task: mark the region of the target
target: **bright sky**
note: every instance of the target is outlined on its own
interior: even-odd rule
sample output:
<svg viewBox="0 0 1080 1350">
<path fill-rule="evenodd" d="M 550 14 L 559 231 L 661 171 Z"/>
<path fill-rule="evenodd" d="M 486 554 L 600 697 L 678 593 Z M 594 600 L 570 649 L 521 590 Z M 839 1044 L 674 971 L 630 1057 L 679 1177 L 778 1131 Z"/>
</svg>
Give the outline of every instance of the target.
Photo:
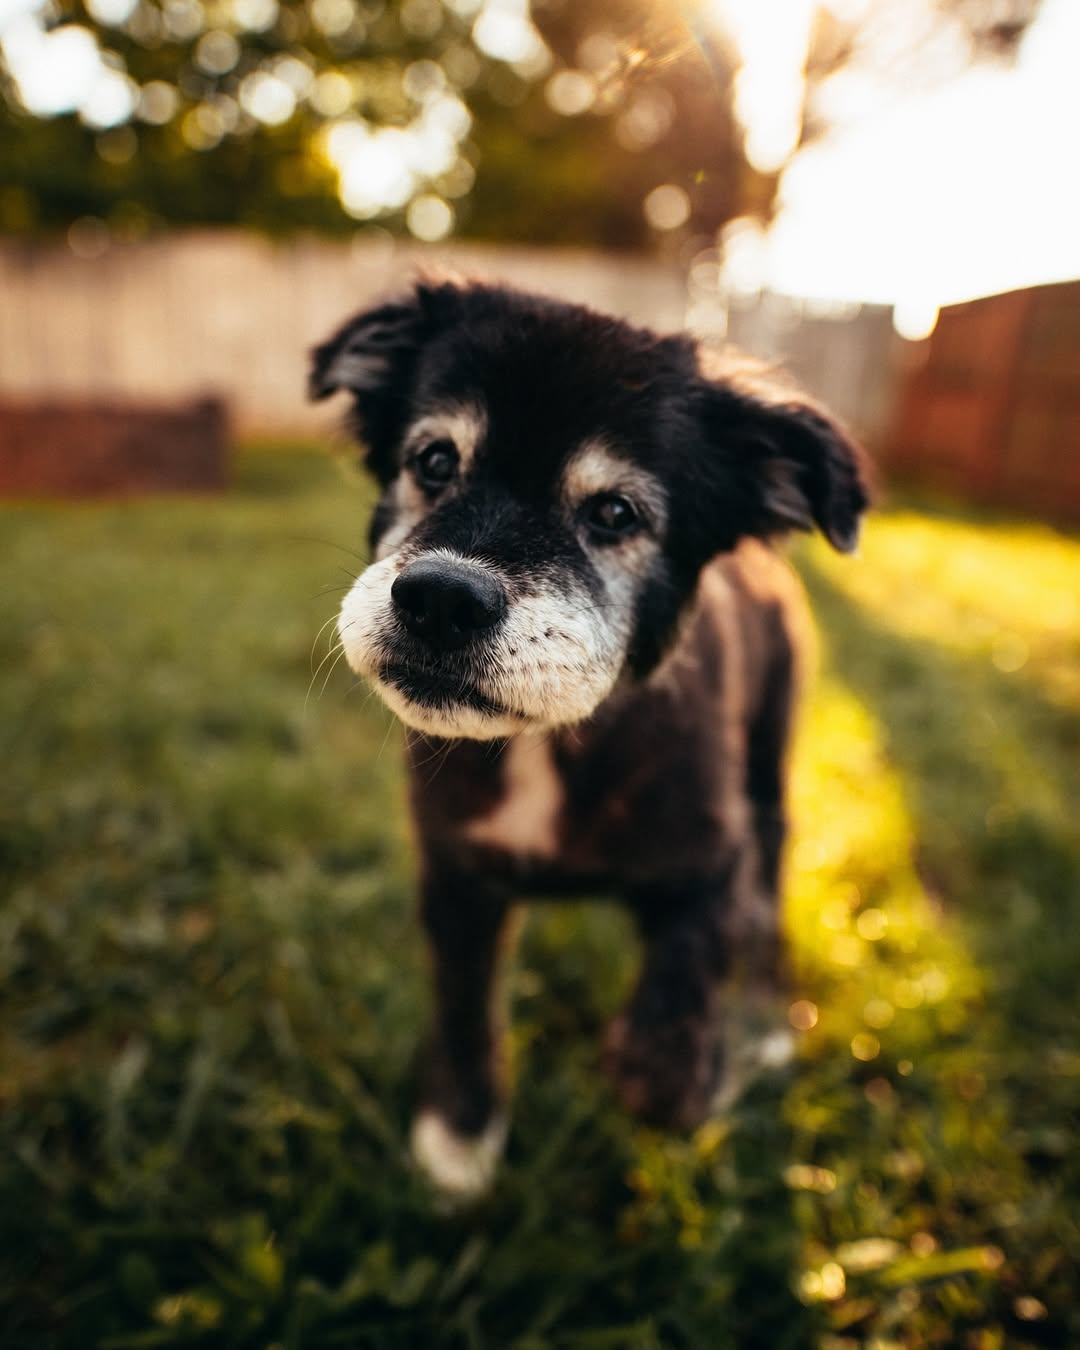
<svg viewBox="0 0 1080 1350">
<path fill-rule="evenodd" d="M 765 240 L 746 231 L 732 260 L 736 281 L 805 297 L 896 304 L 906 311 L 913 331 L 941 305 L 1020 286 L 1080 278 L 1080 83 L 1075 74 L 1080 45 L 1080 0 L 1044 0 L 1042 12 L 1024 39 L 1015 66 L 981 65 L 959 74 L 934 91 L 882 96 L 850 79 L 835 92 L 839 127 L 824 141 L 797 154 L 782 174 L 779 217 Z M 792 72 L 790 52 L 774 65 L 772 77 L 779 97 L 769 107 L 768 43 L 749 108 L 748 145 L 783 146 Z M 721 11 L 762 34 L 785 18 L 796 27 L 807 0 L 715 0 Z M 741 81 L 749 82 L 755 48 L 738 44 L 748 62 Z"/>
</svg>

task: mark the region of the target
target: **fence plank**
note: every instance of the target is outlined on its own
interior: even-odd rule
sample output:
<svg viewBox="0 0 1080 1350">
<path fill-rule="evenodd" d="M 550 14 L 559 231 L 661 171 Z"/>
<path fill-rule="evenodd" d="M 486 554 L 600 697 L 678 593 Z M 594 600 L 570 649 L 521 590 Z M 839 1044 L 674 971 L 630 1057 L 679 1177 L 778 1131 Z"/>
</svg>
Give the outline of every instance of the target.
<svg viewBox="0 0 1080 1350">
<path fill-rule="evenodd" d="M 341 417 L 337 409 L 311 408 L 304 403 L 306 352 L 354 310 L 403 284 L 420 267 L 448 268 L 463 274 L 501 280 L 581 301 L 669 332 L 687 323 L 688 295 L 683 270 L 673 263 L 579 251 L 547 251 L 454 244 L 436 249 L 379 242 L 350 243 L 307 238 L 280 244 L 238 231 L 192 231 L 134 243 L 114 243 L 97 259 L 76 258 L 63 244 L 0 242 L 0 394 L 18 397 L 115 397 L 175 402 L 212 394 L 226 399 L 241 434 L 324 434 Z M 810 388 L 872 441 L 883 425 L 890 383 L 888 311 L 866 311 L 848 323 L 807 319 L 791 324 L 782 302 L 768 296 L 755 311 L 734 313 L 731 336 L 759 357 L 787 360 Z"/>
</svg>

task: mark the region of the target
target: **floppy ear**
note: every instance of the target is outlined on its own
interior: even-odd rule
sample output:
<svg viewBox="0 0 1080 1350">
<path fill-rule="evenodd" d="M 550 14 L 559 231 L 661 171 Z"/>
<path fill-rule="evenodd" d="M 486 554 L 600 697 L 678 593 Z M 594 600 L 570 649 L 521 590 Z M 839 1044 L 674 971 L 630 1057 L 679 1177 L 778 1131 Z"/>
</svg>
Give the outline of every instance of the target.
<svg viewBox="0 0 1080 1350">
<path fill-rule="evenodd" d="M 438 328 L 451 322 L 459 295 L 456 286 L 419 284 L 403 298 L 378 305 L 353 317 L 327 341 L 313 350 L 308 385 L 309 398 L 320 401 L 341 388 L 353 394 L 353 428 L 366 446 L 368 466 L 383 480 L 392 476 L 395 448 L 412 391 L 414 371 L 420 350 Z"/>
<path fill-rule="evenodd" d="M 343 387 L 358 396 L 378 390 L 390 376 L 395 362 L 408 355 L 417 343 L 422 315 L 415 295 L 401 301 L 387 303 L 353 317 L 327 341 L 314 349 L 309 377 L 309 395 L 312 400 L 321 400 Z"/>
<path fill-rule="evenodd" d="M 772 399 L 767 391 L 752 390 L 722 381 L 707 384 L 705 422 L 712 455 L 723 465 L 728 492 L 740 517 L 732 521 L 736 534 L 766 536 L 790 529 L 811 530 L 816 526 L 838 551 L 851 553 L 857 546 L 861 517 L 870 500 L 868 464 L 862 451 L 834 419 L 802 398 L 787 395 Z"/>
</svg>

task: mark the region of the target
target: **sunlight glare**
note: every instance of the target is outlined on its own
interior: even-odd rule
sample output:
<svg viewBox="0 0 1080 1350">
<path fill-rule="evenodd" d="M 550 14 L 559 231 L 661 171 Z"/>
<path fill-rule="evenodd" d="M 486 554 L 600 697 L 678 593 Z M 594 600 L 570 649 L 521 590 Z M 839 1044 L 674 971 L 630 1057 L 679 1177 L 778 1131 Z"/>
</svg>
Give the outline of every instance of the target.
<svg viewBox="0 0 1080 1350">
<path fill-rule="evenodd" d="M 751 165 L 761 173 L 777 172 L 787 161 L 797 146 L 801 132 L 805 65 L 815 0 L 711 0 L 709 9 L 712 19 L 728 34 L 735 47 L 740 65 L 735 78 L 735 112 L 745 132 L 744 150 Z"/>
<path fill-rule="evenodd" d="M 852 67 L 836 75 L 837 88 L 823 87 L 825 106 L 838 123 L 834 130 L 795 155 L 781 178 L 777 216 L 766 240 L 765 281 L 770 289 L 792 295 L 899 305 L 895 327 L 912 340 L 930 333 L 937 308 L 989 293 L 1080 277 L 1080 179 L 1069 166 L 1080 160 L 1080 86 L 1074 78 L 1074 54 L 1080 45 L 1080 6 L 1072 0 L 1047 0 L 1023 41 L 1014 66 L 976 66 L 942 83 L 901 93 L 886 90 Z M 724 0 L 727 6 L 750 0 Z"/>
<path fill-rule="evenodd" d="M 916 294 L 900 297 L 894 306 L 892 319 L 894 328 L 898 335 L 908 341 L 920 341 L 929 337 L 936 326 L 939 315 L 939 307 L 936 303 L 922 299 Z"/>
</svg>

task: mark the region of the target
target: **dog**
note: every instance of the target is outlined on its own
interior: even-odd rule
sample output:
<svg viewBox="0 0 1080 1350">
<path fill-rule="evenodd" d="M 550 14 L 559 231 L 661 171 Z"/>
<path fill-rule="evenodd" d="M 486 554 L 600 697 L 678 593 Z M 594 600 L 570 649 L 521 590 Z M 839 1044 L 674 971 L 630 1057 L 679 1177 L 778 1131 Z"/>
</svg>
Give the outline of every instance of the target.
<svg viewBox="0 0 1080 1350">
<path fill-rule="evenodd" d="M 607 1032 L 605 1061 L 623 1103 L 646 1122 L 685 1130 L 706 1117 L 724 1074 L 721 1006 L 733 987 L 749 993 L 775 986 L 781 964 L 779 897 L 786 751 L 798 678 L 799 586 L 769 542 L 785 531 L 819 529 L 837 550 L 852 552 L 869 495 L 864 455 L 833 418 L 803 398 L 716 366 L 688 335 L 662 335 L 580 306 L 498 285 L 427 280 L 352 319 L 313 353 L 310 396 L 352 395 L 352 425 L 381 491 L 369 532 L 373 560 L 345 596 L 337 626 L 347 660 L 404 723 L 421 865 L 421 917 L 432 952 L 437 1016 L 423 1056 L 421 1099 L 410 1136 L 416 1162 L 442 1192 L 471 1197 L 491 1183 L 507 1129 L 496 976 L 514 902 L 525 896 L 613 893 L 633 909 L 645 947 L 632 1000 Z"/>
</svg>

